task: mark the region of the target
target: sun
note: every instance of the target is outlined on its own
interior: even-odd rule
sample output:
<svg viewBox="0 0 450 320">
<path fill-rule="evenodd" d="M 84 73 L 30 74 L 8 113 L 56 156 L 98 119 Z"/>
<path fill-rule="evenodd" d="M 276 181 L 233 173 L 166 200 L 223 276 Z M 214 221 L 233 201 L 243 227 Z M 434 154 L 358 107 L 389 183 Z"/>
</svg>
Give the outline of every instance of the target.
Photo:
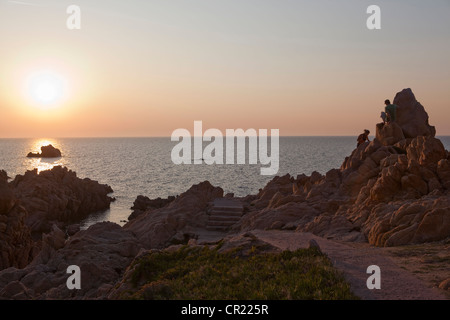
<svg viewBox="0 0 450 320">
<path fill-rule="evenodd" d="M 32 74 L 28 79 L 27 91 L 31 102 L 41 108 L 45 109 L 50 108 L 57 107 L 64 97 L 66 89 L 65 80 L 58 74 L 54 72 L 47 70 L 43 70 Z"/>
</svg>

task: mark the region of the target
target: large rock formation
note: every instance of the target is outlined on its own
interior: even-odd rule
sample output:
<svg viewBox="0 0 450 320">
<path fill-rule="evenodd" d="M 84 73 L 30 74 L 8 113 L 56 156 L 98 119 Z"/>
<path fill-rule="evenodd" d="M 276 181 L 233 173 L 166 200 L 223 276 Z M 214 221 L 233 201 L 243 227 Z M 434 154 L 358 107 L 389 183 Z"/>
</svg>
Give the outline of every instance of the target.
<svg viewBox="0 0 450 320">
<path fill-rule="evenodd" d="M 65 240 L 64 235 L 58 228 L 54 228 L 52 232 L 44 238 L 42 250 L 26 268 L 22 269 L 11 267 L 0 272 L 0 298 L 7 299 L 78 299 L 83 298 L 88 299 L 105 298 L 106 293 L 110 290 L 129 264 L 138 253 L 141 247 L 133 234 L 129 231 L 124 230 L 118 225 L 108 222 L 94 224 L 89 229 L 81 231 L 69 239 Z M 69 276 L 67 269 L 71 264 L 79 267 L 81 271 L 81 290 L 69 290 L 66 283 Z"/>
<path fill-rule="evenodd" d="M 132 231 L 136 236 L 144 247 L 149 248 L 161 248 L 168 244 L 186 241 L 195 236 L 195 229 L 205 227 L 208 219 L 207 210 L 209 203 L 215 199 L 223 197 L 223 189 L 213 186 L 207 181 L 193 186 L 187 191 L 183 193 L 165 207 L 158 209 L 150 209 L 129 222 L 124 227 L 125 230 Z"/>
<path fill-rule="evenodd" d="M 62 233 L 64 241 L 65 233 L 60 228 L 64 230 L 71 222 L 76 222 L 90 214 L 108 208 L 112 199 L 107 194 L 113 191 L 109 186 L 100 184 L 89 179 L 80 179 L 76 177 L 76 173 L 61 167 L 55 167 L 51 170 L 45 171 L 38 174 L 36 170 L 26 172 L 24 176 L 18 175 L 11 183 L 6 182 L 8 178 L 5 171 L 0 171 L 0 270 L 10 267 L 24 268 L 41 249 L 41 239 L 44 243 L 48 236 L 44 233 L 55 232 L 55 227 Z"/>
<path fill-rule="evenodd" d="M 71 222 L 78 221 L 90 213 L 108 208 L 112 199 L 107 194 L 113 191 L 109 186 L 87 179 L 79 179 L 74 172 L 62 167 L 56 167 L 38 174 L 36 170 L 26 172 L 24 176 L 19 175 L 8 184 L 6 172 L 0 170 L 0 299 L 44 299 L 95 298 L 100 297 L 109 290 L 141 248 L 140 244 L 133 234 L 112 223 L 99 223 L 85 231 L 73 232 L 64 229 Z M 67 269 L 68 265 L 78 265 L 81 269 L 82 290 L 68 290 L 66 283 L 68 276 Z"/>
<path fill-rule="evenodd" d="M 377 246 L 391 246 L 440 240 L 450 237 L 450 165 L 448 154 L 440 140 L 435 138 L 435 130 L 428 122 L 428 115 L 409 88 L 397 93 L 394 103 L 398 105 L 397 122 L 385 125 L 377 124 L 376 137 L 373 141 L 363 143 L 346 158 L 339 170 L 333 169 L 323 176 L 316 172 L 309 176 L 302 175 L 295 178 L 288 176 L 275 178 L 253 198 L 249 198 L 248 205 L 249 211 L 234 230 L 269 229 L 295 229 L 314 233 L 321 236 L 350 240 L 366 241 Z"/>
<path fill-rule="evenodd" d="M 404 140 L 405 138 L 402 128 L 395 122 L 394 122 L 386 124 L 382 123 L 376 125 L 376 138 L 382 145 L 386 146 L 393 145 L 398 142 Z"/>
<path fill-rule="evenodd" d="M 207 221 L 207 209 L 211 201 L 223 197 L 223 190 L 212 186 L 209 182 L 204 182 L 192 187 L 167 205 L 157 209 L 152 208 L 147 210 L 123 227 L 109 222 L 98 223 L 69 237 L 56 225 L 52 225 L 49 233 L 43 235 L 41 249 L 30 264 L 14 265 L 8 264 L 6 269 L 0 272 L 0 298 L 15 299 L 89 299 L 106 298 L 109 293 L 141 249 L 161 248 L 174 243 L 180 243 L 196 237 L 195 232 L 196 228 L 205 226 Z M 66 283 L 68 277 L 67 268 L 72 265 L 80 266 L 81 274 L 81 290 L 68 290 Z M 26 226 L 22 224 L 22 230 L 28 230 Z"/>
<path fill-rule="evenodd" d="M 50 144 L 50 145 L 41 147 L 41 153 L 31 153 L 33 152 L 28 153 L 27 157 L 31 157 L 48 158 L 54 158 L 61 157 L 61 151 Z"/>
<path fill-rule="evenodd" d="M 88 179 L 81 179 L 77 177 L 76 173 L 66 168 L 57 166 L 50 170 L 43 171 L 38 174 L 37 170 L 28 171 L 23 175 L 18 175 L 10 184 L 21 204 L 28 212 L 27 224 L 36 233 L 49 232 L 53 223 L 57 223 L 62 227 L 70 223 L 77 222 L 86 217 L 90 214 L 108 209 L 113 198 L 107 195 L 113 191 L 110 186 L 101 184 L 95 181 Z"/>
<path fill-rule="evenodd" d="M 393 102 L 397 107 L 397 117 L 396 121 L 388 124 L 381 123 L 376 125 L 376 138 L 383 146 L 393 145 L 398 142 L 402 141 L 406 139 L 410 139 L 421 136 L 435 137 L 436 132 L 435 127 L 429 125 L 429 117 L 423 106 L 417 101 L 412 91 L 408 88 L 396 94 Z"/>
<path fill-rule="evenodd" d="M 406 138 L 414 138 L 418 136 L 430 136 L 434 137 L 436 133 L 435 127 L 428 124 L 429 118 L 423 106 L 416 100 L 415 96 L 410 88 L 409 88 L 397 93 L 393 101 L 393 104 L 397 105 L 397 119 L 396 121 L 402 129 L 403 133 Z"/>
<path fill-rule="evenodd" d="M 175 200 L 175 196 L 169 196 L 168 198 L 164 199 L 163 199 L 159 197 L 155 199 L 151 199 L 145 196 L 141 195 L 139 195 L 135 200 L 132 207 L 130 208 L 134 211 L 132 213 L 128 218 L 128 220 L 132 220 L 146 211 L 152 210 L 155 209 L 159 209 L 166 206 L 170 203 Z"/>
</svg>

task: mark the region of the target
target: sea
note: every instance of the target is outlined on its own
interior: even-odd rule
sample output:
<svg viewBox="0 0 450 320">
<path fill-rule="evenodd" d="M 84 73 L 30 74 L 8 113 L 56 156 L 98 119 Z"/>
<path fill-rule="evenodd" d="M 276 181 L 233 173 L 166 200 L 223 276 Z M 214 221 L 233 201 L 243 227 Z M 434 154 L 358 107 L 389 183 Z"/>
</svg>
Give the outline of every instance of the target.
<svg viewBox="0 0 450 320">
<path fill-rule="evenodd" d="M 261 175 L 261 168 L 268 165 L 248 164 L 248 153 L 246 164 L 225 164 L 221 165 L 193 164 L 173 164 L 171 156 L 172 150 L 178 142 L 172 142 L 170 138 L 76 138 L 34 139 L 0 139 L 0 168 L 6 171 L 11 178 L 37 168 L 39 172 L 60 165 L 76 172 L 78 177 L 91 179 L 111 186 L 114 191 L 112 195 L 116 200 L 107 211 L 93 214 L 80 224 L 83 229 L 97 222 L 108 221 L 123 225 L 132 211 L 131 206 L 138 195 L 143 195 L 153 199 L 159 197 L 165 198 L 172 195 L 177 195 L 189 189 L 192 185 L 208 180 L 212 185 L 221 187 L 225 193 L 232 193 L 236 196 L 244 196 L 257 193 L 262 188 L 275 176 Z M 337 137 L 279 137 L 279 164 L 278 177 L 287 174 L 295 176 L 303 173 L 309 175 L 314 171 L 324 174 L 331 169 L 340 167 L 346 156 L 349 156 L 356 146 L 356 137 L 351 136 Z M 53 159 L 37 158 L 26 158 L 27 152 L 39 152 L 41 146 L 51 144 L 62 151 L 62 157 Z M 450 136 L 439 137 L 448 151 L 450 148 Z"/>
</svg>

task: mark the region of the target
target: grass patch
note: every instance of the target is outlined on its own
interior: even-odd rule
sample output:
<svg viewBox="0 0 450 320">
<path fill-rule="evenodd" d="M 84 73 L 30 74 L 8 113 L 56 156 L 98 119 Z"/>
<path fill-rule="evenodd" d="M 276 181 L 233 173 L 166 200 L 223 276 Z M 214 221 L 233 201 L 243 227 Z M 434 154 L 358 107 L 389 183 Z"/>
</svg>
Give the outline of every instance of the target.
<svg viewBox="0 0 450 320">
<path fill-rule="evenodd" d="M 247 256 L 242 256 L 238 249 L 225 253 L 219 253 L 217 248 L 213 249 L 206 247 L 189 247 L 185 246 L 175 251 L 165 251 L 153 252 L 139 260 L 129 280 L 136 289 L 126 293 L 130 299 L 153 299 L 232 300 L 239 299 L 243 300 L 322 299 L 330 300 L 339 299 L 359 299 L 351 293 L 349 284 L 345 282 L 344 278 L 332 265 L 329 259 L 316 249 L 301 249 L 294 251 L 284 251 L 280 253 L 258 253 L 256 248 Z"/>
</svg>

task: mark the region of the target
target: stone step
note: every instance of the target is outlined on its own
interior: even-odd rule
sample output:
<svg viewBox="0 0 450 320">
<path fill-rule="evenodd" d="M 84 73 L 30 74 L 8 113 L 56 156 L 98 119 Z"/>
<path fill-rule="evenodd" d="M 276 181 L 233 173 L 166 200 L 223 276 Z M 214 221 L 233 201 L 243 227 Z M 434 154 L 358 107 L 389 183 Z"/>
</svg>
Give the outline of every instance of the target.
<svg viewBox="0 0 450 320">
<path fill-rule="evenodd" d="M 235 207 L 242 207 L 242 203 L 240 200 L 234 199 L 221 198 L 217 198 L 212 202 L 214 206 L 218 206 Z"/>
<path fill-rule="evenodd" d="M 235 224 L 237 222 L 235 221 L 212 221 L 210 220 L 207 225 L 208 226 L 231 226 Z"/>
<path fill-rule="evenodd" d="M 212 209 L 213 210 L 225 211 L 230 212 L 243 212 L 243 207 L 231 207 L 217 206 L 213 206 Z"/>
<path fill-rule="evenodd" d="M 208 223 L 206 229 L 210 231 L 228 231 L 230 228 L 232 226 L 238 222 L 242 216 L 244 211 L 242 203 L 239 201 L 221 198 L 213 201 Z"/>
<path fill-rule="evenodd" d="M 233 211 L 221 210 L 213 208 L 211 211 L 210 215 L 215 215 L 232 216 L 242 216 L 243 212 L 244 211 Z"/>
<path fill-rule="evenodd" d="M 209 221 L 231 221 L 236 222 L 240 221 L 240 217 L 238 216 L 230 216 L 216 215 L 212 215 L 209 217 Z"/>
<path fill-rule="evenodd" d="M 209 226 L 209 225 L 205 228 L 209 231 L 228 231 L 229 229 L 229 227 L 227 226 Z"/>
</svg>

